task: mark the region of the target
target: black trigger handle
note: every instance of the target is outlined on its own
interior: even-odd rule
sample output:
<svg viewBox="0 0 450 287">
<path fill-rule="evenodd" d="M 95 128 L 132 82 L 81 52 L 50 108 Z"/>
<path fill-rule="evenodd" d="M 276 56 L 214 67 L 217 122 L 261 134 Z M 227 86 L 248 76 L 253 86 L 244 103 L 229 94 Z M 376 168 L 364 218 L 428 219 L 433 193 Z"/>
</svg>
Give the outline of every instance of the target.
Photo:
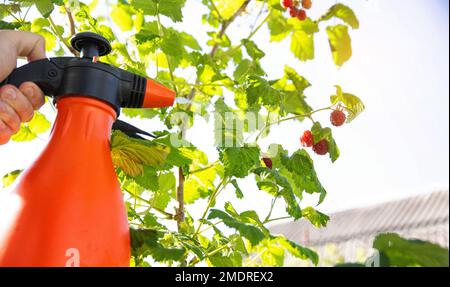
<svg viewBox="0 0 450 287">
<path fill-rule="evenodd" d="M 70 57 L 64 58 L 45 59 L 37 60 L 15 69 L 13 71 L 5 80 L 0 83 L 0 86 L 10 84 L 18 87 L 25 82 L 33 82 L 39 86 L 46 96 L 55 97 L 62 80 L 64 71 L 64 64 L 71 59 Z"/>
</svg>

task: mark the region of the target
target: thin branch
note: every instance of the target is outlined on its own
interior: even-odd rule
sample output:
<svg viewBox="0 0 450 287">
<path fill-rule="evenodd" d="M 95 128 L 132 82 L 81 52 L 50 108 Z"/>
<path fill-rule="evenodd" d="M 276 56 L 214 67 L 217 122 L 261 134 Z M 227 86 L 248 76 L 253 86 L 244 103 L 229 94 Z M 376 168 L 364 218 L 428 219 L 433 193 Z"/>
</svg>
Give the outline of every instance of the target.
<svg viewBox="0 0 450 287">
<path fill-rule="evenodd" d="M 60 34 L 56 26 L 56 25 L 50 15 L 48 18 L 51 28 L 56 35 L 57 35 L 59 40 L 69 49 L 69 51 L 77 57 L 81 56 L 80 55 L 79 52 L 75 50 L 67 40 L 68 39 L 65 39 L 61 33 Z"/>
<path fill-rule="evenodd" d="M 64 6 L 64 8 L 69 20 L 69 24 L 71 36 L 74 36 L 76 33 L 76 28 L 75 23 L 71 10 L 66 6 Z"/>
<path fill-rule="evenodd" d="M 304 118 L 309 118 L 313 123 L 312 115 L 318 112 L 326 110 L 329 110 L 333 107 L 332 106 L 328 107 L 319 109 L 307 114 L 298 115 L 282 119 L 272 123 L 266 124 L 261 130 L 258 134 L 255 140 L 256 143 L 258 141 L 260 137 L 266 129 L 276 124 L 279 124 L 283 122 L 295 119 Z"/>
<path fill-rule="evenodd" d="M 211 195 L 211 197 L 210 197 L 206 208 L 203 213 L 201 218 L 199 221 L 199 225 L 196 230 L 193 236 L 197 235 L 200 231 L 202 226 L 202 221 L 205 219 L 208 212 L 220 191 L 226 186 L 227 178 L 224 178 L 219 184 Z"/>
<path fill-rule="evenodd" d="M 178 206 L 175 217 L 177 221 L 178 230 L 182 229 L 181 228 L 181 224 L 185 221 L 184 202 L 184 190 L 185 176 L 183 171 L 181 167 L 179 167 L 178 176 L 179 174 L 179 184 L 177 188 L 177 193 L 176 195 L 178 203 Z"/>
<path fill-rule="evenodd" d="M 174 215 L 156 207 L 152 206 L 152 204 L 150 201 L 143 198 L 131 192 L 125 188 L 121 187 L 123 188 L 121 189 L 125 191 L 133 197 L 142 201 L 148 204 L 151 208 L 160 213 L 168 217 L 167 219 L 174 219 L 175 217 L 175 215 Z"/>
</svg>

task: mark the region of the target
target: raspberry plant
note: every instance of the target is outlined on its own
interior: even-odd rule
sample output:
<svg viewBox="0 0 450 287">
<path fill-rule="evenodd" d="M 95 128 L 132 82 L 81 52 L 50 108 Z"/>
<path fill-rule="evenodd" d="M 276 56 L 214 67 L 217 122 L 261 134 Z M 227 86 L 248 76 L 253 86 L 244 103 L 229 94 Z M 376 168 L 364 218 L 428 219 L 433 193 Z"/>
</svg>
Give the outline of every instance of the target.
<svg viewBox="0 0 450 287">
<path fill-rule="evenodd" d="M 248 0 L 201 0 L 207 12 L 203 17 L 204 31 L 190 31 L 194 34 L 175 29 L 173 23 L 182 22 L 184 9 L 192 1 L 180 0 L 120 0 L 111 5 L 111 15 L 106 12 L 97 17 L 99 11 L 106 11 L 103 1 L 39 0 L 35 1 L 17 0 L 0 3 L 0 28 L 26 30 L 41 34 L 46 40 L 46 50 L 56 55 L 77 54 L 69 45 L 69 40 L 75 33 L 88 30 L 102 35 L 112 42 L 114 52 L 101 60 L 146 76 L 151 75 L 176 91 L 180 101 L 172 108 L 157 110 L 122 110 L 127 117 L 159 120 L 167 127 L 161 131 L 154 131 L 158 138 L 152 140 L 133 139 L 118 131 L 112 133 L 111 152 L 127 205 L 132 238 L 132 266 L 149 266 L 157 263 L 171 266 L 195 266 L 203 263 L 212 266 L 281 266 L 287 253 L 317 265 L 318 255 L 308 247 L 299 245 L 280 235 L 271 234 L 266 225 L 281 219 L 307 220 L 317 227 L 325 226 L 329 217 L 312 207 L 300 208 L 300 201 L 308 194 L 320 194 L 319 204 L 325 199 L 326 191 L 316 174 L 310 152 L 299 145 L 299 149 L 291 154 L 275 138 L 267 151 L 258 146 L 261 138 L 270 136 L 271 127 L 287 121 L 297 121 L 311 129 L 307 145 L 324 154 L 328 153 L 332 162 L 338 159 L 340 153 L 330 127 L 324 127 L 313 118 L 318 113 L 339 109 L 347 114 L 347 123 L 351 121 L 365 109 L 358 96 L 343 92 L 340 86 L 336 86 L 336 93 L 324 107 L 314 108 L 307 103 L 306 91 L 312 84 L 295 69 L 287 65 L 278 79 L 269 79 L 260 61 L 265 56 L 264 43 L 257 44 L 253 40 L 254 35 L 267 31 L 272 41 L 290 40 L 290 52 L 301 62 L 314 60 L 314 37 L 328 37 L 333 62 L 340 67 L 350 58 L 352 53 L 349 29 L 358 29 L 359 22 L 352 10 L 343 4 L 334 4 L 320 18 L 291 18 L 283 4 L 315 9 L 310 1 Z M 211 161 L 206 154 L 186 140 L 190 129 L 194 127 L 200 117 L 214 122 L 214 134 L 206 135 L 216 139 L 218 161 Z M 255 188 L 272 196 L 271 208 L 264 216 L 251 209 L 251 200 L 240 186 L 240 180 L 247 177 L 254 178 Z M 24 125 L 13 140 L 19 141 L 32 140 L 51 126 L 43 114 L 36 113 L 35 119 Z M 257 19 L 249 35 L 237 42 L 231 42 L 227 29 L 238 19 L 249 15 Z M 225 192 L 234 192 L 236 200 L 249 200 L 249 210 L 236 210 L 231 202 L 224 203 L 220 196 Z M 277 201 L 285 201 L 286 217 L 274 218 L 272 212 Z M 3 177 L 4 185 L 9 185 L 21 171 L 15 171 Z M 202 217 L 191 217 L 190 210 L 203 208 Z M 197 42 L 198 33 L 208 33 L 207 43 Z M 233 122 L 247 120 L 240 129 L 238 124 L 225 124 L 231 116 Z M 326 23 L 325 34 L 318 29 L 320 23 Z M 249 115 L 257 122 L 253 125 L 247 124 Z M 186 76 L 188 70 L 195 70 L 194 77 Z M 299 130 L 297 140 L 304 132 Z"/>
</svg>

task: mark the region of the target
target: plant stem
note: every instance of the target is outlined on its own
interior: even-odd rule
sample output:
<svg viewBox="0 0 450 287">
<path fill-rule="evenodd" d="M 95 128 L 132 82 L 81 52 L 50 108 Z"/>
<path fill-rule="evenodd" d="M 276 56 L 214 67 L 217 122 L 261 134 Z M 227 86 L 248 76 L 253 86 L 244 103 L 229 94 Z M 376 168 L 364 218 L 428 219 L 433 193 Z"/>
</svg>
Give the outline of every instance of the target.
<svg viewBox="0 0 450 287">
<path fill-rule="evenodd" d="M 268 222 L 269 221 L 273 211 L 273 209 L 277 200 L 279 195 L 277 193 L 277 195 L 272 201 L 271 207 L 269 213 L 266 217 L 263 223 L 264 224 Z"/>
<path fill-rule="evenodd" d="M 251 260 L 246 263 L 244 267 L 248 267 L 249 265 L 255 261 L 266 251 L 267 247 L 264 247 L 259 253 L 254 256 Z"/>
<path fill-rule="evenodd" d="M 196 170 L 192 171 L 189 173 L 190 175 L 204 171 L 214 167 L 215 166 L 220 162 L 217 161 L 213 163 L 212 164 L 202 168 L 200 168 Z"/>
<path fill-rule="evenodd" d="M 223 188 L 224 187 L 226 186 L 227 178 L 224 178 L 219 184 L 211 195 L 208 202 L 207 206 L 203 213 L 201 218 L 199 221 L 199 225 L 196 230 L 193 236 L 194 236 L 200 233 L 200 230 L 202 226 L 202 221 L 205 219 L 208 212 L 211 207 L 217 196 Z"/>
<path fill-rule="evenodd" d="M 206 231 L 223 222 L 223 220 L 221 220 L 215 223 L 200 231 L 199 230 L 199 234 L 201 234 Z"/>
<path fill-rule="evenodd" d="M 205 254 L 205 259 L 214 255 L 227 248 L 229 248 L 229 245 L 233 243 L 237 240 L 237 238 L 233 238 L 235 239 L 230 240 L 227 244 L 223 245 L 220 247 L 212 251 L 206 255 Z M 191 261 L 190 266 L 194 266 L 196 264 L 200 262 L 200 261 L 199 257 L 196 257 L 195 259 Z"/>
<path fill-rule="evenodd" d="M 122 190 L 126 191 L 129 194 L 135 198 L 136 198 L 148 204 L 151 208 L 160 213 L 168 217 L 167 219 L 174 219 L 175 217 L 175 215 L 174 215 L 156 207 L 152 206 L 152 203 L 149 201 L 131 192 L 125 188 L 122 187 Z"/>
<path fill-rule="evenodd" d="M 66 6 L 64 6 L 64 8 L 69 20 L 69 25 L 71 36 L 74 36 L 76 33 L 76 28 L 73 16 L 71 10 Z"/>
<path fill-rule="evenodd" d="M 74 49 L 67 40 L 67 39 L 64 38 L 62 34 L 60 34 L 51 16 L 49 16 L 48 19 L 49 22 L 53 31 L 58 37 L 58 38 L 69 50 L 69 51 L 77 57 L 81 56 L 80 55 L 79 52 Z"/>
<path fill-rule="evenodd" d="M 313 123 L 312 115 L 318 112 L 326 110 L 329 110 L 333 107 L 331 106 L 328 107 L 319 109 L 307 114 L 299 115 L 297 115 L 279 120 L 275 122 L 271 123 L 265 125 L 258 134 L 255 140 L 256 143 L 265 130 L 273 125 L 282 123 L 283 122 L 292 120 L 300 118 L 309 118 Z"/>
<path fill-rule="evenodd" d="M 281 217 L 268 220 L 264 222 L 264 224 L 280 220 L 289 219 L 293 218 L 290 216 L 283 216 L 285 217 Z"/>
</svg>

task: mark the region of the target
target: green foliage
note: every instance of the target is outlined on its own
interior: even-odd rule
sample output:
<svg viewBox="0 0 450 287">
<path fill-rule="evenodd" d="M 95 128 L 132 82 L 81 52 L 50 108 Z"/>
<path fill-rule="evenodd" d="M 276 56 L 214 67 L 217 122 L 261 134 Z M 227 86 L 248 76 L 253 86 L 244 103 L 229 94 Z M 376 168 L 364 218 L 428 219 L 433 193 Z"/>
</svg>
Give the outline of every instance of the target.
<svg viewBox="0 0 450 287">
<path fill-rule="evenodd" d="M 120 131 L 116 131 L 112 134 L 111 141 L 111 153 L 113 162 L 115 166 L 121 168 L 124 172 L 133 177 L 140 176 L 144 173 L 144 165 L 157 166 L 161 166 L 165 160 L 170 151 L 170 148 L 159 144 L 155 144 L 148 141 L 130 138 Z"/>
<path fill-rule="evenodd" d="M 334 62 L 338 66 L 342 66 L 345 62 L 349 60 L 352 54 L 351 41 L 350 37 L 348 33 L 348 27 L 344 25 L 337 25 L 335 26 L 331 26 L 327 27 L 327 32 Z"/>
<path fill-rule="evenodd" d="M 347 122 L 351 122 L 353 120 L 360 114 L 364 111 L 365 107 L 363 103 L 359 98 L 354 95 L 347 93 L 343 93 L 342 89 L 340 86 L 336 85 L 336 91 L 337 89 L 336 95 L 331 95 L 330 100 L 333 105 L 339 104 L 343 104 L 345 108 L 349 113 L 349 115 L 347 119 Z"/>
<path fill-rule="evenodd" d="M 441 246 L 426 241 L 411 239 L 405 239 L 394 233 L 387 233 L 383 234 L 379 234 L 375 239 L 372 246 L 379 251 L 381 256 L 386 258 L 385 262 L 387 262 L 388 266 L 405 267 L 449 267 L 449 250 L 441 247 Z"/>
<path fill-rule="evenodd" d="M 31 121 L 27 123 L 23 123 L 18 133 L 15 134 L 12 138 L 13 141 L 20 142 L 25 142 L 34 140 L 38 135 L 43 133 L 47 131 L 51 126 L 51 124 L 42 113 L 36 111 Z"/>
<path fill-rule="evenodd" d="M 191 31 L 183 21 L 184 7 L 191 2 L 183 0 L 120 0 L 111 5 L 111 15 L 102 14 L 98 1 L 68 7 L 68 1 L 57 0 L 17 1 L 0 4 L 0 29 L 19 29 L 41 34 L 46 40 L 46 50 L 60 56 L 68 54 L 72 32 L 92 31 L 102 35 L 111 42 L 114 52 L 100 60 L 144 76 L 153 75 L 156 80 L 176 90 L 179 101 L 174 107 L 161 109 L 123 109 L 121 114 L 132 118 L 159 121 L 164 131 L 152 132 L 158 137 L 152 140 L 135 139 L 115 130 L 111 137 L 111 155 L 125 198 L 130 224 L 137 229 L 131 229 L 133 266 L 148 266 L 158 261 L 170 266 L 194 266 L 202 262 L 212 266 L 283 266 L 286 253 L 317 265 L 318 257 L 316 253 L 283 237 L 271 235 L 266 225 L 277 220 L 272 214 L 276 201 L 283 201 L 287 216 L 293 220 L 304 218 L 319 228 L 325 226 L 329 217 L 311 207 L 300 208 L 303 198 L 309 194 L 319 195 L 319 205 L 326 195 L 308 151 L 301 149 L 289 154 L 283 147 L 281 138 L 266 151 L 259 145 L 261 137 L 270 137 L 272 125 L 290 121 L 301 122 L 311 120 L 315 140 L 328 139 L 332 163 L 339 158 L 339 151 L 333 138 L 331 129 L 314 120 L 315 113 L 331 109 L 310 106 L 306 91 L 312 84 L 298 72 L 297 63 L 290 63 L 278 79 L 268 79 L 262 59 L 266 61 L 267 43 L 255 41 L 254 34 L 268 32 L 272 42 L 290 41 L 290 51 L 298 61 L 311 61 L 316 57 L 315 38 L 328 36 L 335 65 L 341 66 L 351 57 L 351 43 L 348 26 L 357 30 L 359 22 L 352 10 L 341 4 L 334 5 L 322 17 L 300 21 L 290 18 L 277 0 L 257 1 L 258 12 L 247 8 L 256 1 L 238 0 L 202 0 L 205 13 L 202 18 L 204 27 L 201 31 Z M 211 162 L 206 153 L 186 141 L 186 132 L 193 127 L 198 127 L 199 117 L 208 122 L 214 121 L 214 135 L 201 135 L 214 138 L 217 149 L 216 161 Z M 271 196 L 272 204 L 267 216 L 263 218 L 255 211 L 247 194 L 249 187 L 241 184 L 240 180 L 254 177 L 258 188 Z M 364 106 L 357 96 L 345 93 L 337 85 L 337 94 L 331 97 L 331 104 L 346 109 L 349 123 L 364 110 Z M 50 123 L 43 114 L 37 112 L 32 121 L 22 126 L 20 132 L 12 138 L 17 141 L 30 141 L 49 129 Z M 249 13 L 255 13 L 256 23 L 248 35 L 237 41 L 229 33 L 234 24 Z M 239 213 L 233 206 L 233 202 L 227 202 L 223 209 L 217 207 L 221 201 L 220 195 L 231 190 L 238 200 L 249 200 L 249 209 Z M 334 17 L 340 19 L 342 24 L 319 29 L 319 25 Z M 10 185 L 21 171 L 15 171 L 3 177 L 3 186 Z M 262 164 L 261 159 L 266 154 L 273 160 L 272 170 Z M 189 212 L 194 209 L 203 209 L 202 217 L 192 217 Z M 41 16 L 29 19 L 28 9 L 35 9 Z M 54 19 L 65 19 L 57 24 Z"/>
<path fill-rule="evenodd" d="M 376 251 L 375 254 L 368 258 L 365 263 L 354 262 L 348 263 L 348 262 L 337 264 L 336 267 L 449 267 L 449 250 L 431 242 L 415 239 L 406 239 L 395 233 L 380 233 L 375 238 L 373 242 L 373 247 Z"/>
<path fill-rule="evenodd" d="M 5 188 L 11 185 L 22 172 L 24 170 L 15 170 L 3 176 L 2 180 L 3 188 Z"/>
</svg>

